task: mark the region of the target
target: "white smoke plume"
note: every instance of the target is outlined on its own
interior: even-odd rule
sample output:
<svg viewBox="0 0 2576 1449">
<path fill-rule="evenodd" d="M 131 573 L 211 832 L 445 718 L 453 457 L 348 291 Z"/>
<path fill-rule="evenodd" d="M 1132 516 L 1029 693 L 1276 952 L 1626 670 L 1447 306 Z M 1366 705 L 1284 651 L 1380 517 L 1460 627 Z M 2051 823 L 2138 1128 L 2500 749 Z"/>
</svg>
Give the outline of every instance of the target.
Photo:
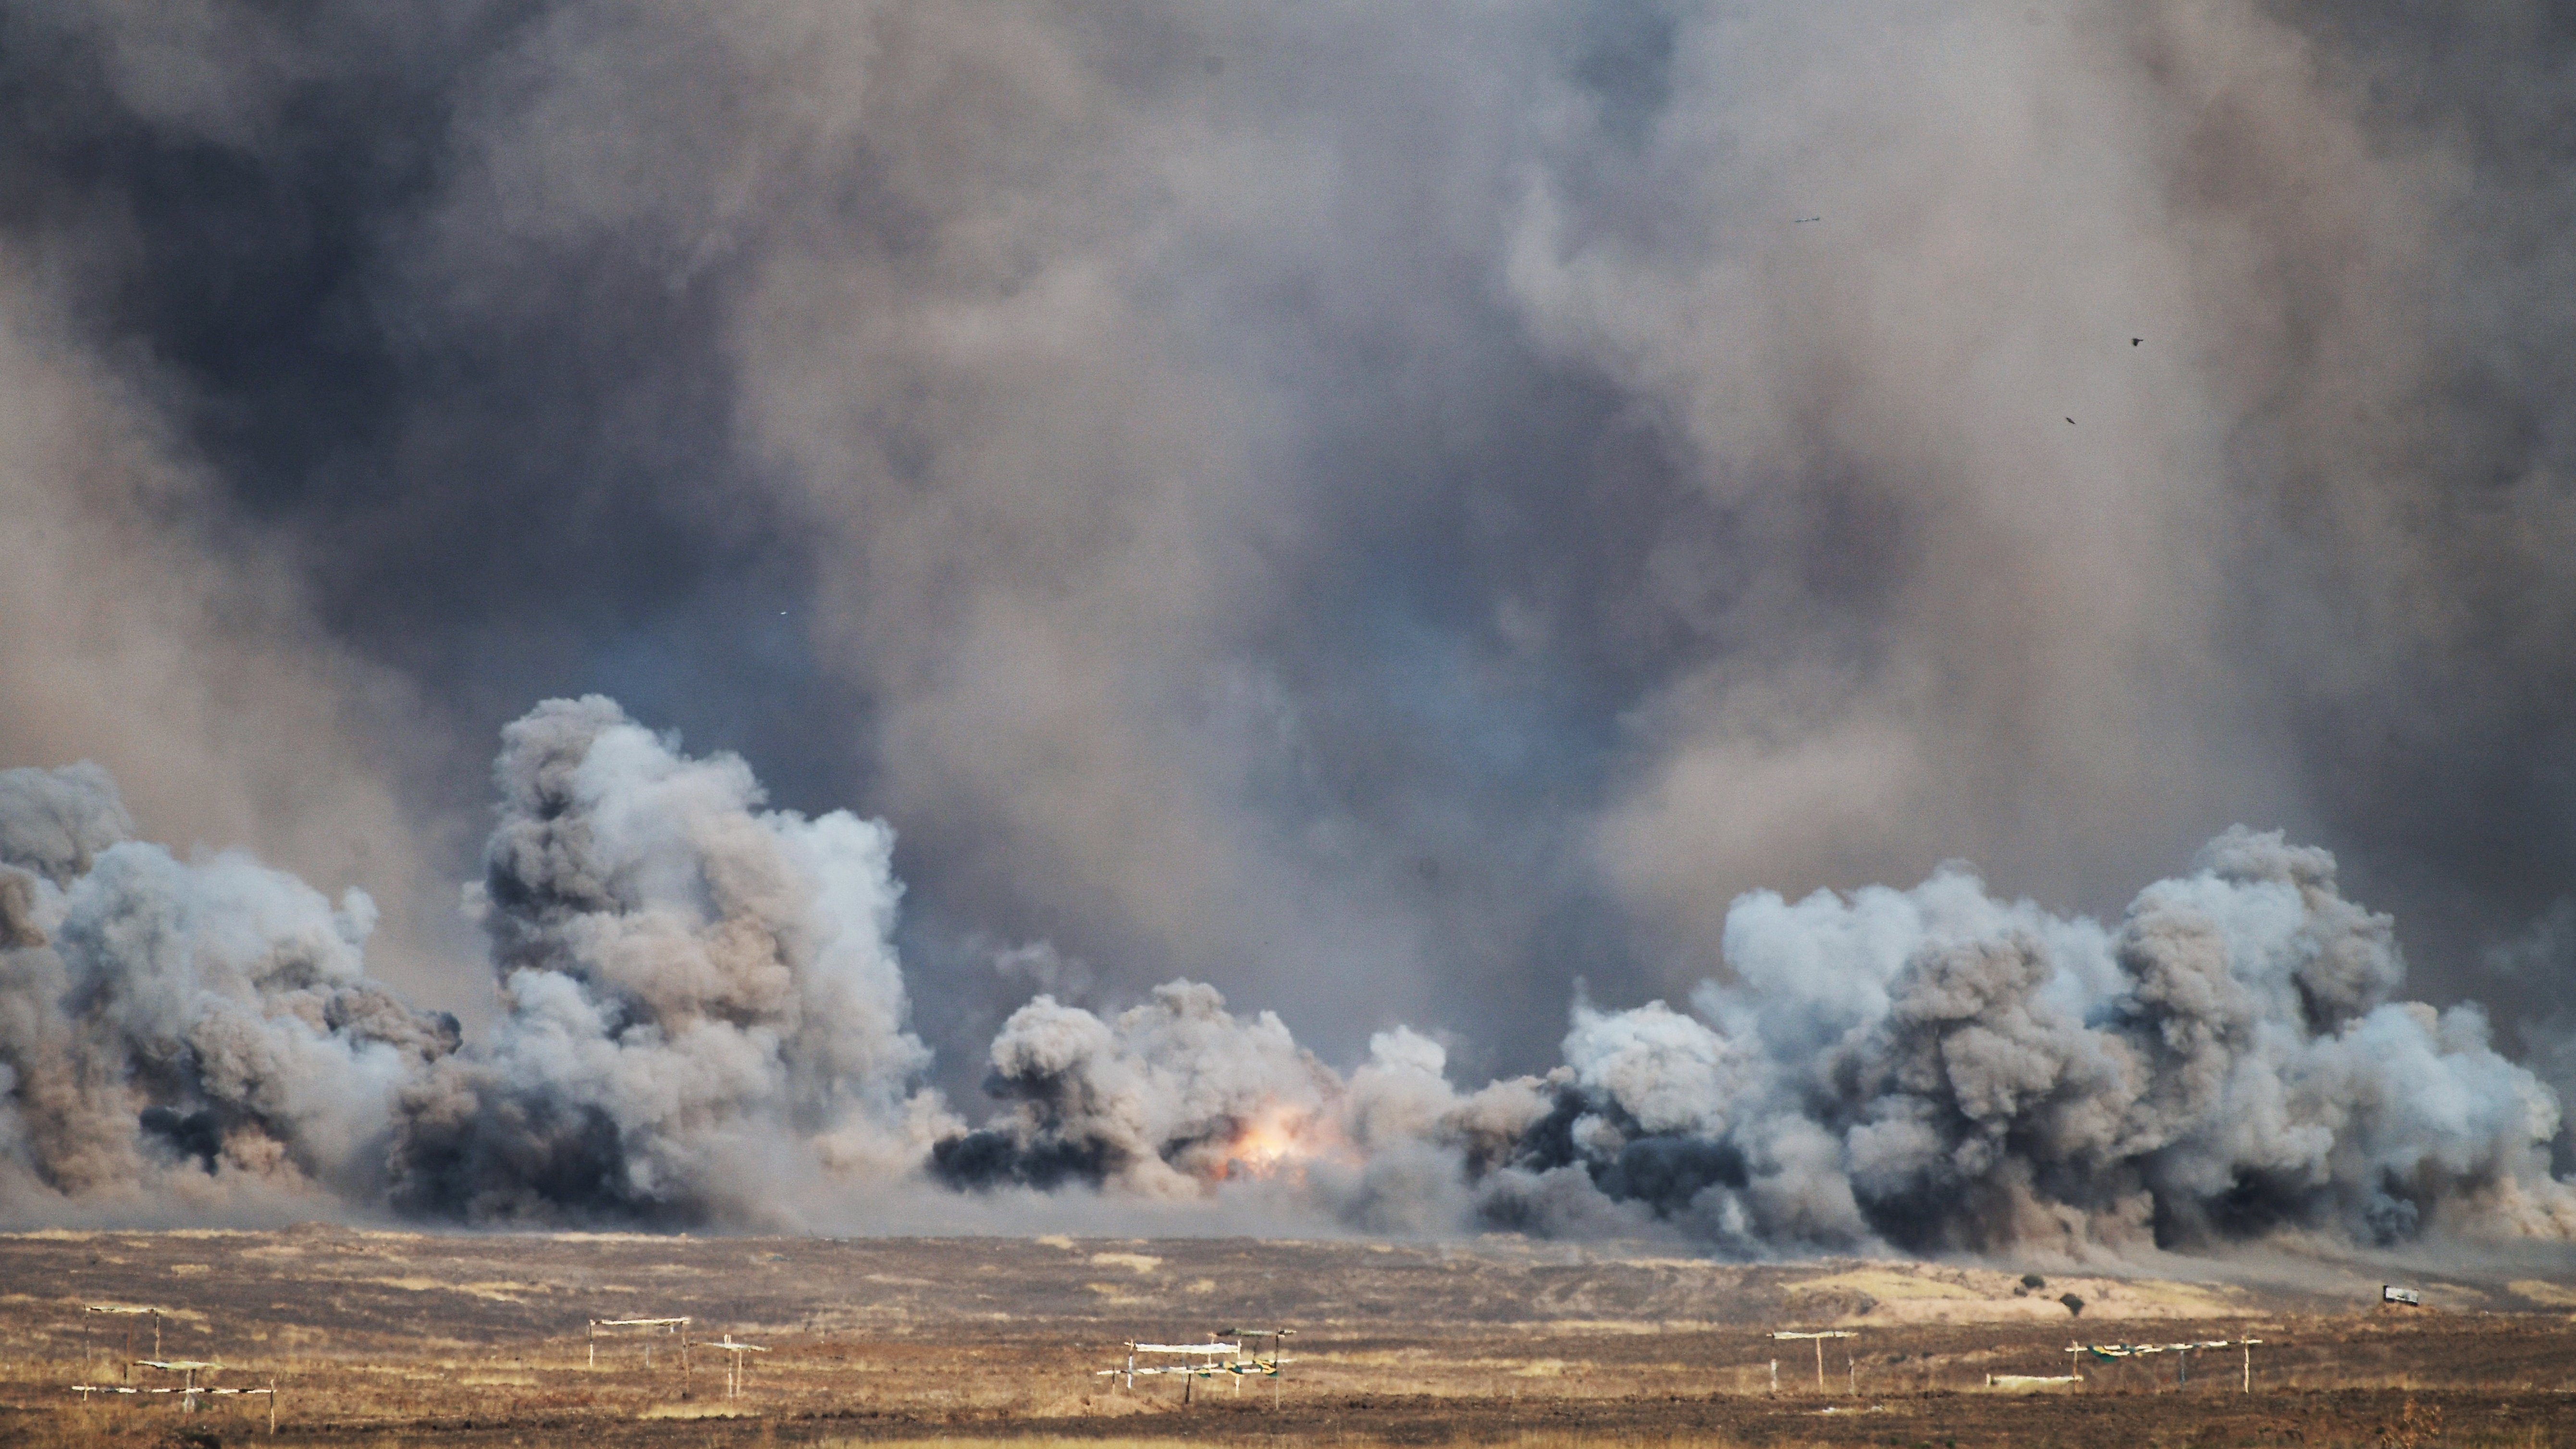
<svg viewBox="0 0 2576 1449">
<path fill-rule="evenodd" d="M 234 852 L 181 861 L 159 845 L 130 841 L 124 807 L 103 770 L 0 771 L 0 1116 L 0 1204 L 14 1217 L 172 1210 L 199 1212 L 368 1202 L 383 1195 L 381 1169 L 399 1090 L 459 1044 L 455 1019 L 411 1011 L 365 977 L 360 951 L 376 920 L 373 902 L 353 889 L 336 906 L 302 882 Z"/>
<path fill-rule="evenodd" d="M 915 1157 L 939 1122 L 935 1100 L 909 1093 L 929 1054 L 905 1027 L 905 988 L 888 938 L 899 892 L 890 870 L 891 831 L 840 811 L 809 820 L 793 812 L 760 810 L 762 791 L 738 756 L 686 759 L 602 697 L 548 702 L 507 729 L 495 776 L 503 800 L 482 886 L 468 894 L 490 937 L 507 1011 L 486 1048 L 443 1063 L 406 1093 L 393 1199 L 405 1209 L 476 1220 L 747 1221 L 777 1206 L 780 1193 L 829 1169 L 886 1170 Z"/>
<path fill-rule="evenodd" d="M 1262 1171 L 1298 1141 L 1325 1130 L 1328 1107 L 1342 1087 L 1339 1079 L 1297 1043 L 1273 1012 L 1242 1022 L 1226 1011 L 1221 993 L 1203 984 L 1175 982 L 1156 989 L 1151 1001 L 1106 1020 L 1042 994 L 1010 1017 L 993 1044 L 990 1090 L 1013 1105 L 995 1126 L 939 1143 L 933 1158 L 941 1174 L 961 1183 L 984 1184 L 1002 1176 L 1044 1189 L 1076 1177 L 1125 1191 L 1162 1196 L 1181 1194 L 1239 1171 Z"/>
<path fill-rule="evenodd" d="M 1469 1179 L 1507 1158 L 1550 1102 L 1531 1078 L 1502 1082 L 1462 1100 L 1445 1078 L 1446 1052 L 1438 1043 L 1402 1026 L 1375 1035 L 1368 1060 L 1345 1079 L 1300 1047 L 1273 1012 L 1238 1019 L 1211 986 L 1180 980 L 1155 989 L 1149 1002 L 1107 1018 L 1041 995 L 1008 1019 L 992 1046 L 987 1090 L 1007 1106 L 983 1128 L 945 1138 L 931 1149 L 931 1176 L 962 1190 L 1090 1188 L 1107 1195 L 1169 1201 L 1247 1192 L 1271 1202 L 1293 1201 L 1320 1217 L 1368 1230 L 1461 1231 L 1473 1225 Z"/>
<path fill-rule="evenodd" d="M 946 1123 L 934 1098 L 911 1091 L 928 1055 L 905 1028 L 905 991 L 888 939 L 897 898 L 885 826 L 846 815 L 760 811 L 761 790 L 738 757 L 685 758 L 600 698 L 549 701 L 505 731 L 486 880 L 468 893 L 489 937 L 505 1010 L 493 1031 L 464 1051 L 455 1018 L 412 1011 L 367 977 L 362 955 L 375 907 L 354 890 L 338 904 L 237 852 L 181 861 L 159 846 L 125 840 L 130 825 L 110 779 L 94 766 L 0 772 L 0 1207 L 16 1219 L 352 1209 L 475 1222 L 782 1222 L 796 1210 L 799 1185 L 904 1174 Z"/>
<path fill-rule="evenodd" d="M 1701 986 L 1688 1018 L 1657 1006 L 1617 1015 L 1578 1010 L 1566 1051 L 1572 1077 L 1518 1172 L 1580 1168 L 1605 1197 L 1639 1200 L 1692 1233 L 1726 1244 L 1969 1249 L 2015 1244 L 2193 1246 L 2293 1225 L 2386 1244 L 2428 1231 L 2576 1236 L 2576 1194 L 2549 1175 L 2545 1149 L 2561 1121 L 2555 1095 L 2493 1049 L 2482 1011 L 2388 1000 L 2404 974 L 2389 921 L 2341 897 L 2330 854 L 2238 828 L 2209 844 L 2190 875 L 2148 886 L 2115 929 L 1994 900 L 1964 868 L 1946 869 L 1909 893 L 1873 889 L 1791 903 L 1761 892 L 1736 903 L 1725 936 L 1732 983 Z"/>
</svg>

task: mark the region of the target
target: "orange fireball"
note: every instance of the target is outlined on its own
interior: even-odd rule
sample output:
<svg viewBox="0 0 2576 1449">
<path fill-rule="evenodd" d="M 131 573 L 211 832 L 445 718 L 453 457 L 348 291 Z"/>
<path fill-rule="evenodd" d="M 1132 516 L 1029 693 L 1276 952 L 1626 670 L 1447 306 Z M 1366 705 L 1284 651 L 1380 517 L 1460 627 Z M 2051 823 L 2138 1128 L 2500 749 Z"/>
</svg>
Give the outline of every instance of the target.
<svg viewBox="0 0 2576 1449">
<path fill-rule="evenodd" d="M 1264 1175 L 1284 1159 L 1298 1153 L 1299 1145 L 1295 1135 L 1286 1123 L 1275 1118 L 1252 1120 L 1240 1129 L 1230 1146 L 1228 1162 L 1241 1166 L 1257 1175 Z"/>
<path fill-rule="evenodd" d="M 1242 1118 L 1222 1152 L 1215 1176 L 1221 1180 L 1240 1174 L 1265 1178 L 1284 1170 L 1296 1172 L 1308 1161 L 1331 1148 L 1327 1126 L 1309 1114 L 1289 1108 L 1271 1107 Z"/>
</svg>

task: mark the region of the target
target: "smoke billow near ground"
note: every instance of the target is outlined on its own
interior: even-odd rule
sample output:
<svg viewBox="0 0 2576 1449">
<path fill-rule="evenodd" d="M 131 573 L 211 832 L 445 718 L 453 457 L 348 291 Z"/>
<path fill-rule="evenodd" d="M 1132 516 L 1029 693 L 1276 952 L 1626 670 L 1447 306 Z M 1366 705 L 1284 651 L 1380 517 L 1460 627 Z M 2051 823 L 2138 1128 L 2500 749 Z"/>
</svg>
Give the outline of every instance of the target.
<svg viewBox="0 0 2576 1449">
<path fill-rule="evenodd" d="M 1727 916 L 1727 983 L 1704 982 L 1685 1010 L 1574 1005 L 1559 1068 L 1481 1085 L 1453 1082 L 1436 1041 L 1398 1026 L 1348 1075 L 1325 1066 L 1270 1012 L 1239 1016 L 1211 986 L 1178 980 L 1107 1016 L 1039 994 L 991 1042 L 987 1113 L 931 1091 L 891 936 L 899 895 L 883 823 L 770 809 L 739 757 L 692 758 L 597 697 L 549 701 L 504 731 L 485 877 L 467 895 L 487 934 L 504 1010 L 487 1032 L 407 1007 L 365 974 L 373 904 L 354 891 L 338 902 L 237 852 L 182 859 L 131 834 L 113 783 L 95 767 L 0 774 L 0 902 L 6 902 L 8 1211 L 17 1218 L 355 1211 L 470 1224 L 867 1222 L 872 1205 L 931 1192 L 1008 1196 L 1007 1216 L 1043 1223 L 1051 1197 L 1269 1218 L 1371 1232 L 1676 1238 L 1731 1254 L 2206 1246 L 2290 1228 L 2382 1247 L 2424 1237 L 2576 1237 L 2576 1191 L 2547 1170 L 2560 1108 L 2539 1078 L 2495 1053 L 2484 1013 L 2406 1001 L 2391 921 L 2340 895 L 2330 854 L 2240 827 L 2210 842 L 2187 874 L 2152 883 L 2112 925 L 1996 899 L 1962 866 L 1908 890 L 1741 898 Z"/>
<path fill-rule="evenodd" d="M 2576 650 L 2576 169 L 2562 138 L 2576 31 L 2538 0 L 2451 26 L 2400 0 L 1949 0 L 1917 5 L 906 6 L 782 0 L 730 8 L 465 0 L 431 9 L 66 0 L 0 10 L 0 1215 L 11 1223 L 281 1221 L 1648 1236 L 1736 1255 L 2569 1237 L 2576 1152 Z"/>
</svg>

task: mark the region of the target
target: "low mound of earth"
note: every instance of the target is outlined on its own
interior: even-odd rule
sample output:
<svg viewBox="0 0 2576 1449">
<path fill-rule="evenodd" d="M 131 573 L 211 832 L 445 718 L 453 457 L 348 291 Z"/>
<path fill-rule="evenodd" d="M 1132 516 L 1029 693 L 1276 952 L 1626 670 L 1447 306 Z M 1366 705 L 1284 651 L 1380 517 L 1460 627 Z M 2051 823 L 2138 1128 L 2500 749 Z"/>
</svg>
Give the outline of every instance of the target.
<svg viewBox="0 0 2576 1449">
<path fill-rule="evenodd" d="M 168 1395 L 77 1396 L 73 1385 L 167 1387 L 158 1371 L 120 1363 L 148 1355 L 152 1318 L 85 1313 L 90 1304 L 159 1307 L 160 1357 L 219 1362 L 218 1386 L 279 1386 L 281 1431 L 314 1442 L 507 1443 L 516 1435 L 637 1443 L 1101 1435 L 1319 1441 L 1723 1438 L 1747 1443 L 2130 1442 L 2145 1411 L 2182 1439 L 2214 1433 L 2229 1442 L 2378 1443 L 2390 1435 L 2513 1428 L 2516 1444 L 2576 1436 L 2576 1258 L 2542 1249 L 2400 1270 L 2348 1254 L 2150 1260 L 2134 1266 L 1837 1260 L 1751 1265 L 1675 1257 L 1667 1249 L 1489 1240 L 1415 1244 L 1236 1240 L 856 1239 L 378 1232 L 314 1226 L 272 1232 L 47 1232 L 0 1236 L 0 1433 L 27 1442 L 149 1441 L 175 1423 Z M 1132 1342 L 1198 1342 L 1225 1328 L 1294 1327 L 1285 1379 L 1181 1381 L 1112 1377 Z M 2069 1346 L 2251 1340 L 2260 1346 L 2107 1360 Z M 193 1422 L 229 1433 L 263 1424 L 264 1401 L 229 1396 Z M 2422 1292 L 2423 1310 L 2381 1309 L 2378 1285 L 2394 1278 Z M 726 1339 L 755 1345 L 740 1395 L 728 1394 Z M 2016 1386 L 2081 1372 L 2073 1392 L 1989 1392 L 1989 1375 Z M 689 1352 L 669 1328 L 596 1327 L 593 1320 L 685 1317 Z M 1781 1342 L 1773 1333 L 1832 1329 L 1853 1337 Z"/>
</svg>

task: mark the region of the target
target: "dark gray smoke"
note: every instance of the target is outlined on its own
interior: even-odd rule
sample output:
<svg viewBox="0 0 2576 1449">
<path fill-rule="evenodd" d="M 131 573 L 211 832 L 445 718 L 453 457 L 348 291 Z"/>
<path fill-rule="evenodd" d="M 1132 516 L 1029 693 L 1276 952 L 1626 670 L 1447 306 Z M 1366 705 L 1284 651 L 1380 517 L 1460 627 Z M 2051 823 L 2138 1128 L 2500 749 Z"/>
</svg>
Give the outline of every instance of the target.
<svg viewBox="0 0 2576 1449">
<path fill-rule="evenodd" d="M 699 1120 L 878 1120 L 878 1106 L 817 1104 L 799 1031 L 758 991 L 707 1008 L 779 1055 L 664 1118 L 604 1084 L 529 1098 L 528 1001 L 494 995 L 491 952 L 554 951 L 609 1037 L 698 1008 L 635 988 L 494 894 L 479 934 L 452 910 L 487 824 L 474 767 L 530 699 L 598 693 L 745 759 L 813 826 L 844 804 L 896 826 L 901 945 L 933 1085 L 964 1101 L 1038 960 L 1084 964 L 1049 995 L 1108 1024 L 1176 976 L 1277 1014 L 1323 1062 L 1346 1068 L 1401 1022 L 1440 1042 L 1462 1082 L 1553 1070 L 1575 979 L 1617 1004 L 1744 987 L 1726 940 L 1748 892 L 1857 891 L 1973 857 L 1998 893 L 2096 919 L 2238 820 L 2333 850 L 2350 891 L 2402 921 L 2412 990 L 2434 1006 L 2489 1001 L 2518 1059 L 2563 1064 L 2567 958 L 2516 946 L 2576 881 L 2576 377 L 2576 191 L 2561 134 L 2576 31 L 2543 0 L 2501 0 L 2463 27 L 2406 0 L 1933 0 L 1905 7 L 1539 3 L 1212 7 L 1169 0 L 968 8 L 773 0 L 713 10 L 616 0 L 458 0 L 432 7 L 57 0 L 0 16 L 0 764 L 110 769 L 145 840 L 241 845 L 335 900 L 361 885 L 381 904 L 370 974 L 466 1021 L 496 1055 L 444 1069 L 445 1126 L 407 1147 L 405 1183 L 442 1211 L 722 1213 L 700 1188 Z M 1650 1216 L 1696 1181 L 1749 1195 L 1777 1174 L 1733 1127 L 1604 1175 L 1599 1202 Z M 567 1184 L 513 1197 L 530 1142 L 587 1143 Z M 2000 993 L 2042 959 L 1996 943 L 1951 969 Z M 994 1128 L 1015 1145 L 1123 1141 L 1041 1115 Z M 1570 1146 L 1534 1205 L 1596 1212 Z M 2252 1049 L 2226 1038 L 2147 1061 L 2179 1075 Z M 1887 1061 L 1927 1059 L 1936 1030 L 1890 1031 Z M 1984 1139 L 1937 1113 L 1916 1125 L 1956 1152 Z"/>
<path fill-rule="evenodd" d="M 1018 998 L 970 960 L 979 941 L 1049 942 L 1129 999 L 1178 974 L 1275 1007 L 1339 1061 L 1396 1020 L 1438 1021 L 1489 1068 L 1543 1064 L 1572 975 L 1624 1000 L 1687 990 L 1746 889 L 1852 888 L 1970 855 L 2005 889 L 2095 912 L 2239 818 L 2319 841 L 2410 928 L 2422 991 L 2528 1011 L 2557 987 L 2486 963 L 2576 879 L 2568 362 L 2573 189 L 2554 136 L 2576 38 L 2537 0 L 2443 27 L 2405 3 L 1949 0 L 1892 11 L 1551 3 L 1242 10 L 1158 2 L 995 12 L 773 0 L 716 18 L 681 6 L 465 0 L 432 11 L 66 0 L 0 16 L 0 344 L 4 758 L 113 768 L 154 839 L 242 841 L 333 891 L 364 878 L 386 906 L 383 968 L 424 1000 L 479 1014 L 480 967 L 439 892 L 480 838 L 468 764 L 528 699 L 595 689 L 751 758 L 808 814 L 853 800 L 899 824 L 926 1031 L 959 1074 Z"/>
</svg>

